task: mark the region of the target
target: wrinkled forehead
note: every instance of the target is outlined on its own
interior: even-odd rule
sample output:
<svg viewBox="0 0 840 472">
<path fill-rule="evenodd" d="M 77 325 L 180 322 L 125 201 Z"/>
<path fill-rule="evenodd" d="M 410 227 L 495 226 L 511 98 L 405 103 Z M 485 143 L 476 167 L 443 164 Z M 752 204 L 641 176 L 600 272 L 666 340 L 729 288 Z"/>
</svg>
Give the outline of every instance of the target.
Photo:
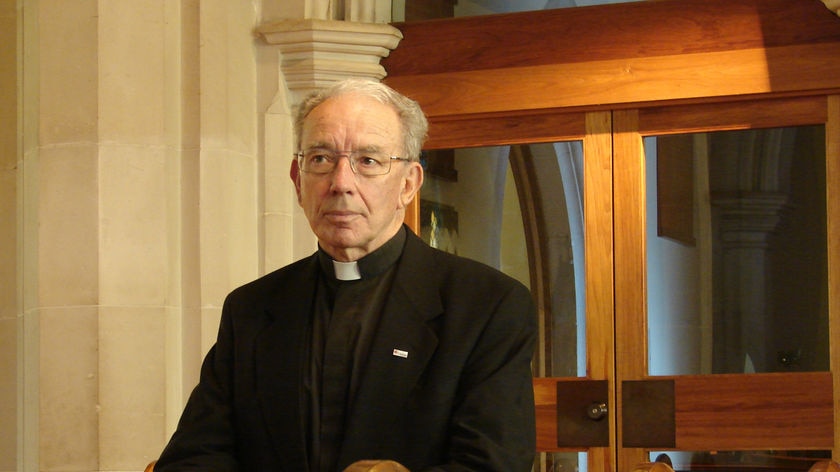
<svg viewBox="0 0 840 472">
<path fill-rule="evenodd" d="M 391 152 L 401 145 L 403 136 L 399 117 L 394 108 L 369 97 L 356 94 L 347 94 L 327 99 L 312 110 L 303 121 L 300 148 L 323 147 L 340 150 L 371 149 L 380 149 Z"/>
</svg>

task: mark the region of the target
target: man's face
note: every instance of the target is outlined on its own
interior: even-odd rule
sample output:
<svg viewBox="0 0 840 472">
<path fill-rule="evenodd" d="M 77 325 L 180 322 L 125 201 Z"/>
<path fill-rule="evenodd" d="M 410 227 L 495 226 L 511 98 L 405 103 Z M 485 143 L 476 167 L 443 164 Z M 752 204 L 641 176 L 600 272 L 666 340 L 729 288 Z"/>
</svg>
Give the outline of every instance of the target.
<svg viewBox="0 0 840 472">
<path fill-rule="evenodd" d="M 340 157 L 333 172 L 326 174 L 316 174 L 301 172 L 296 161 L 292 163 L 290 175 L 295 184 L 299 202 L 322 248 L 335 259 L 341 261 L 356 260 L 373 251 L 389 240 L 402 225 L 406 207 L 422 184 L 422 169 L 418 162 L 392 161 L 389 174 L 373 176 L 358 175 L 353 172 L 348 158 Z M 317 147 L 340 151 L 348 151 L 377 149 L 389 155 L 402 157 L 402 133 L 397 113 L 390 107 L 370 98 L 351 93 L 328 99 L 311 111 L 304 123 L 300 146 L 301 150 Z"/>
</svg>

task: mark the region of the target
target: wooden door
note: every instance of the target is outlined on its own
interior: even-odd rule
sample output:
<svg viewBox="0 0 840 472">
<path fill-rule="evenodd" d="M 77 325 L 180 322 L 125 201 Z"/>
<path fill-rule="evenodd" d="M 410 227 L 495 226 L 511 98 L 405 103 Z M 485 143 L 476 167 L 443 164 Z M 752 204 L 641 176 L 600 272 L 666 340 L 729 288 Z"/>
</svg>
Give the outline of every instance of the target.
<svg viewBox="0 0 840 472">
<path fill-rule="evenodd" d="M 651 460 L 650 451 L 691 451 L 723 458 L 723 451 L 739 459 L 740 463 L 726 465 L 731 470 L 781 467 L 781 459 L 793 456 L 802 459 L 800 470 L 836 451 L 834 393 L 838 383 L 829 360 L 834 358 L 838 321 L 837 300 L 837 218 L 840 213 L 835 189 L 838 176 L 838 97 L 817 97 L 722 104 L 618 111 L 614 113 L 615 270 L 616 388 L 617 405 L 616 440 L 617 470 L 629 470 L 637 463 Z M 653 336 L 649 284 L 652 273 L 650 223 L 653 211 L 673 211 L 648 201 L 650 182 L 657 177 L 645 160 L 652 157 L 644 138 L 654 136 L 766 129 L 795 126 L 815 126 L 826 145 L 825 158 L 818 159 L 826 179 L 812 189 L 822 201 L 815 201 L 826 218 L 817 238 L 812 240 L 814 257 L 810 264 L 816 270 L 818 282 L 802 290 L 802 300 L 820 299 L 819 306 L 808 310 L 806 301 L 801 302 L 802 313 L 786 313 L 790 317 L 805 316 L 807 310 L 824 314 L 819 330 L 792 342 L 805 343 L 808 354 L 819 350 L 819 339 L 823 336 L 825 347 L 821 362 L 811 359 L 798 369 L 794 353 L 764 352 L 755 345 L 737 352 L 747 363 L 728 367 L 720 355 L 715 361 L 723 371 L 711 369 L 711 360 L 690 375 L 652 375 L 651 361 L 656 344 L 670 341 Z M 784 216 L 779 216 L 791 202 L 781 182 L 768 182 L 780 163 L 749 162 L 753 168 L 736 178 L 749 180 L 726 196 L 726 184 L 707 182 L 707 188 L 717 189 L 718 200 L 731 206 L 719 210 L 721 219 L 731 217 L 733 200 L 737 202 L 736 212 L 749 218 L 725 236 L 732 250 L 718 259 L 735 258 L 746 252 L 751 264 L 763 264 L 750 276 L 739 272 L 740 280 L 725 282 L 752 284 L 741 291 L 749 293 L 785 290 L 803 271 L 788 274 L 793 280 L 774 279 L 768 251 L 783 251 L 771 239 L 783 231 Z M 715 294 L 716 301 L 707 309 L 720 319 L 747 318 L 751 309 L 771 313 L 771 293 L 759 298 L 749 295 L 730 303 L 736 307 L 728 312 L 725 299 L 735 291 L 725 286 L 718 290 L 709 288 L 696 296 Z M 789 334 L 762 330 L 766 322 L 743 321 L 742 330 L 750 329 L 763 338 L 761 348 L 772 351 L 770 339 L 782 339 Z M 678 470 L 702 469 L 714 465 L 710 461 L 674 464 Z M 710 336 L 726 336 L 725 328 L 709 323 Z M 785 169 L 806 166 L 801 153 Z M 728 176 L 718 174 L 713 179 L 724 180 Z M 698 237 L 698 247 L 708 235 Z M 682 225 L 691 225 L 691 219 L 684 219 Z M 701 248 L 693 247 L 690 252 L 697 254 Z M 709 152 L 711 160 L 721 157 Z M 692 160 L 690 151 L 683 159 Z"/>
<path fill-rule="evenodd" d="M 552 325 L 551 292 L 557 288 L 544 283 L 548 237 L 538 215 L 547 211 L 535 202 L 551 197 L 536 195 L 540 190 L 528 173 L 533 164 L 526 156 L 512 161 L 520 196 L 531 268 L 531 287 L 540 307 L 543 341 L 535 363 L 538 424 L 538 450 L 547 454 L 585 452 L 583 467 L 591 471 L 627 470 L 653 459 L 651 451 L 688 451 L 757 458 L 767 451 L 786 451 L 769 457 L 776 463 L 796 452 L 801 470 L 835 450 L 833 393 L 837 384 L 827 359 L 820 365 L 749 374 L 706 372 L 700 367 L 690 374 L 658 375 L 650 369 L 650 359 L 661 340 L 651 335 L 648 245 L 649 183 L 657 177 L 646 164 L 645 138 L 705 133 L 771 129 L 778 127 L 816 127 L 825 145 L 820 163 L 825 172 L 820 213 L 827 217 L 819 236 L 825 247 L 823 262 L 827 276 L 837 271 L 836 216 L 840 211 L 832 183 L 838 179 L 838 98 L 817 96 L 727 104 L 697 105 L 580 114 L 556 120 L 552 141 L 580 139 L 584 152 L 586 370 L 577 377 L 555 377 L 550 366 L 552 337 L 545 327 Z M 837 279 L 828 276 L 823 280 L 826 308 L 825 339 L 836 340 Z M 604 429 L 591 444 L 588 433 L 575 429 L 572 439 L 562 438 L 564 426 L 589 422 Z M 586 418 L 586 408 L 595 403 L 604 403 L 604 417 Z M 709 464 L 677 462 L 678 470 L 701 469 Z M 571 391 L 585 396 L 580 404 L 569 405 Z M 516 144 L 527 148 L 538 137 L 521 137 Z M 538 465 L 549 471 L 555 462 L 545 456 Z M 702 229 L 689 231 L 702 241 Z M 677 218 L 677 227 L 691 223 Z M 665 235 L 678 240 L 685 235 Z M 483 144 L 499 144 L 487 139 Z"/>
<path fill-rule="evenodd" d="M 400 45 L 383 63 L 388 73 L 386 82 L 419 101 L 430 118 L 430 148 L 437 149 L 582 140 L 584 149 L 586 349 L 586 373 L 579 378 L 537 378 L 538 413 L 545 416 L 539 446 L 546 451 L 586 451 L 585 467 L 591 472 L 632 470 L 636 463 L 651 460 L 652 450 L 828 450 L 837 460 L 840 444 L 833 430 L 838 422 L 836 360 L 838 356 L 838 246 L 840 134 L 840 79 L 840 20 L 821 3 L 809 0 L 668 0 L 396 25 L 405 35 Z M 650 211 L 646 142 L 656 136 L 754 130 L 793 126 L 821 126 L 825 137 L 823 259 L 826 326 L 830 366 L 815 371 L 760 373 L 749 377 L 738 373 L 661 375 L 651 370 L 650 355 L 662 345 L 662 339 L 651 335 L 651 287 L 647 227 Z M 607 382 L 606 416 L 607 446 L 574 447 L 557 444 L 558 383 Z M 668 420 L 670 443 L 658 442 L 662 436 L 638 438 L 652 418 Z M 638 407 L 624 397 L 657 399 L 628 424 L 626 412 Z M 531 253 L 540 256 L 544 241 L 535 225 L 527 238 Z M 531 284 L 538 301 L 552 290 L 537 276 Z M 680 217 L 670 221 L 670 231 L 683 229 Z M 539 269 L 545 261 L 537 256 L 530 262 Z M 773 397 L 796 401 L 773 403 Z"/>
</svg>

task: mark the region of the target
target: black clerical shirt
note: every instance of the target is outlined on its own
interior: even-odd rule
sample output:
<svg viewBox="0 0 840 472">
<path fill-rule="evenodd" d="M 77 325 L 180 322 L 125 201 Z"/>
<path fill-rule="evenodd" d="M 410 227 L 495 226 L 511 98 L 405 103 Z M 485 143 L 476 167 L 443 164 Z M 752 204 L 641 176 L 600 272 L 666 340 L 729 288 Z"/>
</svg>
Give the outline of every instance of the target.
<svg viewBox="0 0 840 472">
<path fill-rule="evenodd" d="M 344 435 L 344 420 L 349 412 L 376 329 L 406 237 L 404 226 L 398 233 L 381 247 L 357 261 L 358 280 L 339 280 L 334 263 L 330 256 L 319 248 L 318 255 L 321 268 L 313 311 L 313 325 L 310 349 L 311 357 L 309 377 L 306 383 L 309 390 L 310 408 L 310 448 L 309 456 L 312 471 L 326 472 L 334 470 Z"/>
</svg>

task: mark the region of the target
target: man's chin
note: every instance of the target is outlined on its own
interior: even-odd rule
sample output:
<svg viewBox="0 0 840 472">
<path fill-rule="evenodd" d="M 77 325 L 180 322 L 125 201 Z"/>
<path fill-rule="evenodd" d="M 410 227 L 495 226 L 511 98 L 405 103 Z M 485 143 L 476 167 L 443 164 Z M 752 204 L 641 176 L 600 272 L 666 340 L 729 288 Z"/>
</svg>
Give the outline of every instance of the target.
<svg viewBox="0 0 840 472">
<path fill-rule="evenodd" d="M 333 227 L 319 234 L 319 239 L 322 245 L 327 245 L 333 248 L 341 250 L 352 248 L 358 246 L 360 242 L 359 233 L 355 230 L 351 228 L 341 227 Z"/>
</svg>

